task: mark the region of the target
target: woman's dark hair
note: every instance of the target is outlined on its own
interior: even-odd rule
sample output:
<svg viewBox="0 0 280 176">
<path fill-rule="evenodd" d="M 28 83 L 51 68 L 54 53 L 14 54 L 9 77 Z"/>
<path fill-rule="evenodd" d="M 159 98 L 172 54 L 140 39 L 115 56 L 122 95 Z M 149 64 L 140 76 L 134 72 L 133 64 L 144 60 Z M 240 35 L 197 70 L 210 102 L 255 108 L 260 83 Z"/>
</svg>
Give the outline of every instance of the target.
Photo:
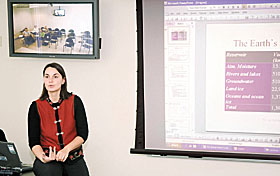
<svg viewBox="0 0 280 176">
<path fill-rule="evenodd" d="M 61 86 L 60 97 L 60 98 L 64 99 L 68 99 L 72 94 L 67 91 L 67 81 L 65 72 L 63 68 L 60 64 L 56 63 L 50 63 L 46 65 L 43 70 L 43 77 L 45 74 L 45 72 L 47 68 L 52 67 L 50 68 L 55 68 L 62 76 L 63 79 L 65 79 L 65 83 Z M 40 95 L 40 100 L 46 100 L 44 99 L 48 98 L 48 93 L 47 89 L 46 89 L 44 84 L 43 83 L 43 88 L 41 96 Z"/>
</svg>

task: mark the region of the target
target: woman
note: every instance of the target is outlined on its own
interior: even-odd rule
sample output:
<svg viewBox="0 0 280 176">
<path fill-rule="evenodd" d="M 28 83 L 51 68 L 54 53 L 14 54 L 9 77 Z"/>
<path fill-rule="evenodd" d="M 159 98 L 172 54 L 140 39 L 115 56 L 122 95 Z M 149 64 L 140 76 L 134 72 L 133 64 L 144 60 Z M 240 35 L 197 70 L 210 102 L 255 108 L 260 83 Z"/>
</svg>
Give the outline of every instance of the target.
<svg viewBox="0 0 280 176">
<path fill-rule="evenodd" d="M 25 44 L 26 45 L 28 46 L 34 43 L 35 41 L 33 34 L 30 33 L 28 29 L 29 28 L 24 28 L 23 33 Z"/>
<path fill-rule="evenodd" d="M 83 158 L 82 144 L 87 140 L 88 134 L 88 127 L 86 113 L 82 101 L 78 96 L 68 92 L 67 89 L 67 81 L 65 72 L 61 65 L 54 63 L 49 63 L 43 70 L 43 78 L 44 82 L 43 86 L 43 90 L 40 98 L 32 103 L 29 109 L 28 118 L 28 127 L 29 145 L 36 158 L 33 165 L 34 173 L 39 176 L 49 175 L 54 176 L 60 176 L 64 175 L 73 176 L 88 176 L 89 174 L 86 164 Z"/>
</svg>

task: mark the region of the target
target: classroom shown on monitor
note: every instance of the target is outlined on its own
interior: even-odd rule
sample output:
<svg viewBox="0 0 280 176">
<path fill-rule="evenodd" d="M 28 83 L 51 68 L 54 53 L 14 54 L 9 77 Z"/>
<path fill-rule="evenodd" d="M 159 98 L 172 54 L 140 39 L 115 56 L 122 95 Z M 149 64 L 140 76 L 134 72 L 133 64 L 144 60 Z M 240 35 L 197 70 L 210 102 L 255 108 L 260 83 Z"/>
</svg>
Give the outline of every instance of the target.
<svg viewBox="0 0 280 176">
<path fill-rule="evenodd" d="M 92 23 L 93 19 L 92 12 L 92 4 L 53 4 L 48 3 L 44 4 L 14 4 L 13 7 L 14 53 L 44 53 L 67 54 L 93 54 L 93 36 Z"/>
</svg>

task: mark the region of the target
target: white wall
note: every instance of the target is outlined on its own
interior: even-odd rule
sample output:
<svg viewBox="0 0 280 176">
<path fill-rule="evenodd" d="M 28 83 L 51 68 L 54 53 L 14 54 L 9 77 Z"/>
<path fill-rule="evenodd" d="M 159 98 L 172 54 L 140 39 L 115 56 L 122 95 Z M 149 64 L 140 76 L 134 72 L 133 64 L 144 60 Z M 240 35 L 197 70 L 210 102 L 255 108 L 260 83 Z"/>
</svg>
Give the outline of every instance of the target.
<svg viewBox="0 0 280 176">
<path fill-rule="evenodd" d="M 142 155 L 130 155 L 129 150 L 134 144 L 135 113 L 136 101 L 136 27 L 135 0 L 100 0 L 100 13 L 101 36 L 103 40 L 101 55 L 101 59 L 96 61 L 82 60 L 58 59 L 10 58 L 8 55 L 8 34 L 6 1 L 0 1 L 0 19 L 1 23 L 0 38 L 2 37 L 2 46 L 0 48 L 1 57 L 0 58 L 0 90 L 1 94 L 0 109 L 0 116 L 1 120 L 0 127 L 4 129 L 9 140 L 16 142 L 17 147 L 21 158 L 24 162 L 31 163 L 33 160 L 33 156 L 28 147 L 27 140 L 27 116 L 28 108 L 32 100 L 36 99 L 40 94 L 42 86 L 42 69 L 48 63 L 54 61 L 61 63 L 65 68 L 67 73 L 69 84 L 69 90 L 79 95 L 82 99 L 86 107 L 90 129 L 90 135 L 85 147 L 85 157 L 89 168 L 92 175 L 97 176 L 184 176 L 255 176 L 269 175 L 270 176 L 279 176 L 280 164 L 224 161 L 214 161 L 194 159 L 165 158 L 153 157 Z"/>
<path fill-rule="evenodd" d="M 14 34 L 20 33 L 18 32 L 21 31 L 26 27 L 30 29 L 32 29 L 34 26 L 33 18 L 32 17 L 31 10 L 24 8 L 18 8 L 18 9 L 14 11 L 14 23 L 18 25 L 15 25 L 14 28 Z M 17 18 L 18 17 L 20 18 Z"/>
<path fill-rule="evenodd" d="M 55 29 L 56 28 L 69 30 L 74 28 L 76 35 L 81 35 L 81 32 L 88 31 L 92 31 L 92 17 L 90 16 L 92 11 L 92 7 L 88 4 L 87 5 L 83 4 L 72 6 L 59 6 L 65 10 L 65 16 L 54 16 L 53 14 L 55 9 L 58 9 L 58 6 L 50 7 L 46 6 L 35 8 L 14 8 L 14 16 L 13 16 L 15 23 L 15 29 L 14 33 L 17 33 L 22 30 L 26 27 L 32 31 L 35 24 L 39 28 L 46 26 L 49 28 Z"/>
</svg>

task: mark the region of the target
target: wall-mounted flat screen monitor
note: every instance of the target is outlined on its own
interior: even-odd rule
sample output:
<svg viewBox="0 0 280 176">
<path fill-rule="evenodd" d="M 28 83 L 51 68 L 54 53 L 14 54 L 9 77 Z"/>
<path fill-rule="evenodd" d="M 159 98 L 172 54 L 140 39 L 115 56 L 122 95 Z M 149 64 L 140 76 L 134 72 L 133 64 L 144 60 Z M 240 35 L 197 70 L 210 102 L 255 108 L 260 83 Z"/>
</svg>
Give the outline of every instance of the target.
<svg viewBox="0 0 280 176">
<path fill-rule="evenodd" d="M 97 59 L 100 57 L 99 18 L 99 5 L 98 0 L 8 0 L 9 43 L 10 57 L 35 57 L 58 58 L 93 59 Z"/>
<path fill-rule="evenodd" d="M 137 0 L 138 24 L 138 75 L 136 141 L 131 153 L 141 153 L 165 155 L 184 155 L 192 157 L 215 157 L 280 160 L 280 24 L 280 2 L 276 0 L 210 0 L 206 1 L 194 0 Z"/>
</svg>

